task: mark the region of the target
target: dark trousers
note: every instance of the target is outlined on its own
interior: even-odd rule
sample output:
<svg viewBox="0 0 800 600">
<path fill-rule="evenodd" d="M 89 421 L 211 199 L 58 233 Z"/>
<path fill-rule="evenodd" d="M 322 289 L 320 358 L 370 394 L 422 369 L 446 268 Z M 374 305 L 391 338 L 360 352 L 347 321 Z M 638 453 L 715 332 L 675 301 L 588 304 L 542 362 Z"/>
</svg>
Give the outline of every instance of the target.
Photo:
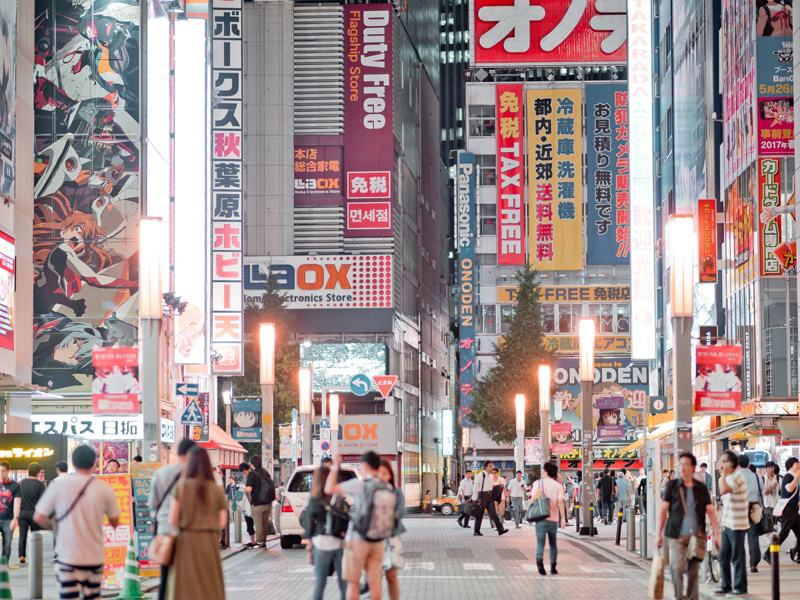
<svg viewBox="0 0 800 600">
<path fill-rule="evenodd" d="M 165 600 L 167 595 L 169 565 L 161 565 L 161 577 L 159 585 L 158 596 L 158 600 Z"/>
<path fill-rule="evenodd" d="M 459 525 L 465 528 L 469 526 L 470 517 L 469 510 L 471 506 L 471 501 L 467 500 L 464 504 L 464 512 L 460 514 L 459 513 L 458 522 Z"/>
<path fill-rule="evenodd" d="M 29 531 L 34 532 L 40 530 L 40 528 L 32 519 L 32 517 L 20 516 L 19 521 L 19 544 L 18 548 L 20 557 L 26 557 L 27 543 L 27 536 Z"/>
<path fill-rule="evenodd" d="M 749 563 L 751 568 L 756 568 L 761 559 L 761 553 L 759 543 L 760 527 L 760 523 L 754 523 L 751 519 L 749 528 L 747 531 L 747 544 L 749 552 Z"/>
<path fill-rule="evenodd" d="M 10 562 L 12 543 L 13 533 L 10 525 L 12 521 L 11 519 L 2 519 L 0 522 L 0 534 L 2 534 L 3 543 L 2 544 L 2 555 Z"/>
<path fill-rule="evenodd" d="M 722 529 L 722 545 L 718 557 L 721 574 L 721 588 L 747 592 L 747 574 L 745 552 L 745 541 L 747 530 L 733 530 L 726 527 Z M 733 569 L 733 580 L 731 576 L 731 565 Z"/>
<path fill-rule="evenodd" d="M 610 499 L 607 501 L 601 501 L 601 518 L 606 518 L 609 522 L 613 521 L 614 517 L 614 504 Z"/>
<path fill-rule="evenodd" d="M 800 548 L 800 516 L 797 511 L 784 511 L 783 515 L 780 518 L 779 544 L 782 544 L 788 537 L 790 532 L 794 532 L 797 541 L 796 548 Z M 769 549 L 767 549 L 764 555 L 764 560 L 770 563 Z"/>
<path fill-rule="evenodd" d="M 480 533 L 483 516 L 485 511 L 488 511 L 491 520 L 495 525 L 498 531 L 503 531 L 503 525 L 498 516 L 495 503 L 493 499 L 491 491 L 486 491 L 479 494 L 478 502 L 480 507 L 479 515 L 475 518 L 474 533 Z"/>
</svg>

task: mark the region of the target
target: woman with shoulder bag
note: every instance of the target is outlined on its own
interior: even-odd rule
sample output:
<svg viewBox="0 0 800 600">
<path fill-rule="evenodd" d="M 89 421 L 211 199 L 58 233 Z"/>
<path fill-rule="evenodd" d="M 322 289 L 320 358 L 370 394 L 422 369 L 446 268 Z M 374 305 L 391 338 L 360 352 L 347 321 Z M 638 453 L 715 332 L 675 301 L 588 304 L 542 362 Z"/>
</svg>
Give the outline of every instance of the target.
<svg viewBox="0 0 800 600">
<path fill-rule="evenodd" d="M 779 501 L 780 497 L 780 467 L 773 461 L 768 461 L 765 465 L 766 473 L 764 491 L 764 505 L 765 519 L 771 527 L 770 531 L 774 530 L 774 521 L 773 510 Z"/>
<path fill-rule="evenodd" d="M 172 507 L 171 520 L 176 537 L 174 556 L 170 566 L 167 596 L 168 600 L 195 600 L 200 597 L 206 600 L 224 600 L 225 596 L 222 568 L 218 542 L 219 530 L 227 526 L 227 500 L 221 487 L 217 485 L 208 454 L 204 449 L 197 447 L 191 450 L 181 479 L 173 492 L 175 498 Z"/>
<path fill-rule="evenodd" d="M 391 463 L 383 458 L 379 466 L 378 476 L 380 480 L 392 487 L 397 499 L 398 512 L 396 529 L 393 535 L 385 541 L 386 545 L 383 567 L 386 578 L 390 600 L 400 600 L 400 590 L 398 576 L 398 570 L 403 568 L 404 562 L 402 545 L 399 536 L 406 531 L 402 521 L 404 514 L 405 500 L 401 490 L 395 484 L 395 478 Z"/>
<path fill-rule="evenodd" d="M 344 600 L 348 583 L 342 579 L 343 538 L 347 527 L 334 531 L 328 531 L 328 515 L 331 510 L 330 497 L 325 492 L 325 486 L 331 471 L 326 467 L 322 466 L 313 473 L 309 504 L 301 516 L 301 522 L 305 531 L 302 538 L 310 540 L 308 547 L 310 563 L 314 565 L 315 575 L 315 583 L 313 595 L 313 600 L 322 600 L 328 577 L 335 573 L 337 577 L 341 599 Z M 331 530 L 334 523 L 331 519 Z"/>
</svg>

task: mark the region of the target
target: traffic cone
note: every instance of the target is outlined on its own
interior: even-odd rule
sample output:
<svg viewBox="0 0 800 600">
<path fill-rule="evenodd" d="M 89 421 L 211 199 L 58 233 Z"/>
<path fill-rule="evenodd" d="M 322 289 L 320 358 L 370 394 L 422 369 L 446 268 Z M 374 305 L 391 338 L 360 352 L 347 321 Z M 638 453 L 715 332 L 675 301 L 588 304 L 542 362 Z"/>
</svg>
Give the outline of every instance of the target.
<svg viewBox="0 0 800 600">
<path fill-rule="evenodd" d="M 12 599 L 7 559 L 3 556 L 0 560 L 0 599 L 6 599 L 10 600 Z"/>
<path fill-rule="evenodd" d="M 141 600 L 146 598 L 143 594 L 140 586 L 138 561 L 135 552 L 133 538 L 129 542 L 127 555 L 125 565 L 122 593 L 117 597 L 121 600 Z"/>
</svg>

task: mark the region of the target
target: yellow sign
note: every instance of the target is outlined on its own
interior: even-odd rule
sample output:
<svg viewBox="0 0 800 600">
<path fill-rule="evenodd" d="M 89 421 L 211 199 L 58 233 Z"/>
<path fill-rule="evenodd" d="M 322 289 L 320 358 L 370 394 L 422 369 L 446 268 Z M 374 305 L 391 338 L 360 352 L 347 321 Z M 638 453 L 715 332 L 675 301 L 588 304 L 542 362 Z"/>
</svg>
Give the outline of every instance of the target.
<svg viewBox="0 0 800 600">
<path fill-rule="evenodd" d="M 132 512 L 131 505 L 132 495 L 130 474 L 123 475 L 100 475 L 99 479 L 110 485 L 113 490 L 120 509 L 119 525 L 114 529 L 105 518 L 103 528 L 105 557 L 104 564 L 103 589 L 120 589 L 123 583 L 128 544 L 132 537 Z"/>
<path fill-rule="evenodd" d="M 30 458 L 34 459 L 39 458 L 45 458 L 53 456 L 54 452 L 53 448 L 44 448 L 40 447 L 36 448 L 25 448 L 19 447 L 17 448 L 12 448 L 8 450 L 0 450 L 0 459 L 23 458 Z"/>
<path fill-rule="evenodd" d="M 618 335 L 616 336 L 595 336 L 595 352 L 600 354 L 619 353 L 625 353 L 629 354 L 631 350 L 630 343 L 631 337 Z M 545 349 L 552 352 L 571 353 L 576 354 L 580 351 L 579 336 L 546 336 L 544 340 Z"/>
<path fill-rule="evenodd" d="M 527 94 L 528 170 L 529 192 L 529 256 L 533 268 L 546 271 L 563 270 L 579 270 L 583 268 L 582 191 L 583 187 L 582 140 L 582 94 L 580 89 L 561 89 L 557 90 L 529 90 Z"/>
<path fill-rule="evenodd" d="M 559 286 L 557 287 L 539 287 L 539 301 L 548 303 L 561 302 L 630 302 L 630 286 Z M 511 287 L 497 286 L 497 297 L 498 303 L 515 303 L 518 287 Z"/>
</svg>

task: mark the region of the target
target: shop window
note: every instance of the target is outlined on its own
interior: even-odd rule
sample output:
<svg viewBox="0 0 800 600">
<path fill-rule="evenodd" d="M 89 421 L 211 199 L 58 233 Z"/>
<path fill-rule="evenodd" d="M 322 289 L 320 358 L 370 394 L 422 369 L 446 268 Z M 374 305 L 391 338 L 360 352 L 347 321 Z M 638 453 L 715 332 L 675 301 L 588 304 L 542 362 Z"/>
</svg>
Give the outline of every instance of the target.
<svg viewBox="0 0 800 600">
<path fill-rule="evenodd" d="M 479 218 L 480 226 L 480 235 L 497 235 L 497 220 L 496 218 L 497 208 L 495 204 L 478 204 L 480 216 Z"/>
<path fill-rule="evenodd" d="M 543 328 L 545 333 L 551 334 L 556 333 L 555 322 L 555 305 L 551 304 L 542 304 L 542 312 Z"/>
<path fill-rule="evenodd" d="M 575 334 L 578 330 L 578 323 L 582 316 L 582 304 L 562 304 L 558 306 L 558 323 L 559 321 L 558 333 L 563 334 Z"/>
<path fill-rule="evenodd" d="M 614 304 L 590 304 L 588 307 L 588 316 L 595 321 L 595 329 L 598 334 L 607 333 L 614 333 Z"/>
<path fill-rule="evenodd" d="M 493 334 L 497 333 L 496 312 L 496 305 L 492 304 L 493 305 L 480 305 L 480 324 L 479 332 L 483 334 Z"/>
<path fill-rule="evenodd" d="M 616 306 L 616 331 L 619 333 L 630 333 L 630 305 L 626 304 L 620 304 Z"/>
<path fill-rule="evenodd" d="M 489 155 L 475 155 L 475 163 L 480 166 L 480 185 L 489 186 L 496 185 L 496 156 L 493 154 Z"/>
<path fill-rule="evenodd" d="M 515 313 L 515 306 L 511 305 L 500 305 L 500 333 L 505 334 L 509 333 L 511 322 Z"/>
</svg>

